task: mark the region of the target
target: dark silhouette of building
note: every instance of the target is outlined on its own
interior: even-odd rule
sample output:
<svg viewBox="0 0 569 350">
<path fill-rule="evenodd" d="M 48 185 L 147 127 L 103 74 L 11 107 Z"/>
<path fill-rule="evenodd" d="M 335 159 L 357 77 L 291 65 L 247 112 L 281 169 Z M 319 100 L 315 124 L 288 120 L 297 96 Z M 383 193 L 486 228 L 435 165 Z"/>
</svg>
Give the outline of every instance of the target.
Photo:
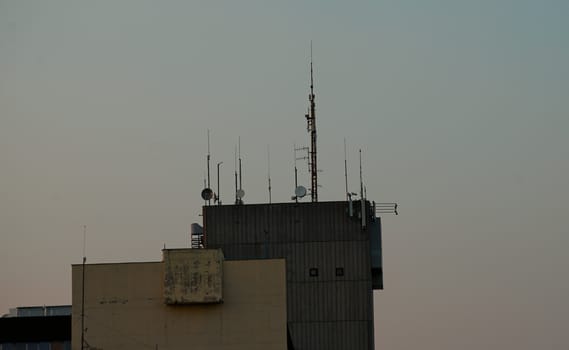
<svg viewBox="0 0 569 350">
<path fill-rule="evenodd" d="M 27 307 L 21 307 L 11 310 L 11 313 L 0 318 L 0 350 L 17 350 L 21 349 L 32 350 L 64 350 L 71 349 L 71 306 L 67 306 Z"/>
</svg>

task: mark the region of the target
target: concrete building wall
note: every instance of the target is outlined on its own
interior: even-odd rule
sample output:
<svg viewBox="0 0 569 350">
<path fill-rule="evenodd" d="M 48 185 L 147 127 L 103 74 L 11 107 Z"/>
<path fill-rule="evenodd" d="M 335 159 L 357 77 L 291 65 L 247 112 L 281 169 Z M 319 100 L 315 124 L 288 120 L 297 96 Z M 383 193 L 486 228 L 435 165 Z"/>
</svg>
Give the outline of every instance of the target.
<svg viewBox="0 0 569 350">
<path fill-rule="evenodd" d="M 371 213 L 369 201 L 364 216 L 366 227 L 362 228 L 361 204 L 354 204 L 353 216 L 349 216 L 349 202 L 320 202 L 316 203 L 292 203 L 210 206 L 204 207 L 204 229 L 206 248 L 222 248 L 226 259 L 286 258 L 287 290 L 287 326 L 295 350 L 370 350 L 374 349 L 373 328 L 372 249 L 370 237 L 375 234 L 380 241 L 379 221 L 372 225 L 378 219 Z"/>
<path fill-rule="evenodd" d="M 169 305 L 180 304 L 184 304 L 217 303 L 222 302 L 223 296 L 222 294 L 223 254 L 221 250 L 203 249 L 163 249 L 164 273 L 164 297 L 165 303 Z"/>
<path fill-rule="evenodd" d="M 85 265 L 85 339 L 92 349 L 156 349 L 235 350 L 244 349 L 286 350 L 286 294 L 285 261 L 281 259 L 266 260 L 228 261 L 223 262 L 223 304 L 166 305 L 164 301 L 164 262 Z M 72 270 L 72 299 L 73 303 L 72 328 L 72 349 L 80 350 L 81 328 L 81 297 L 82 265 L 73 265 Z"/>
</svg>

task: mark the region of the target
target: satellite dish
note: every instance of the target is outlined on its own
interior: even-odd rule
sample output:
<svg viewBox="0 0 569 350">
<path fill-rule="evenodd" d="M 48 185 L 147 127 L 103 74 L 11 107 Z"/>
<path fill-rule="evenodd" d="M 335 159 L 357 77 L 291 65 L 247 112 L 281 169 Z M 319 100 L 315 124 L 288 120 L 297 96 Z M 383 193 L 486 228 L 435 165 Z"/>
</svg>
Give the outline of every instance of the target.
<svg viewBox="0 0 569 350">
<path fill-rule="evenodd" d="M 213 196 L 213 192 L 210 188 L 206 188 L 202 190 L 201 195 L 202 199 L 206 200 L 210 200 Z"/>
<path fill-rule="evenodd" d="M 297 198 L 303 198 L 307 193 L 307 189 L 303 186 L 297 186 L 295 190 L 295 194 Z"/>
<path fill-rule="evenodd" d="M 238 189 L 236 193 L 237 197 L 239 198 L 243 198 L 245 194 L 245 191 L 242 189 Z"/>
</svg>

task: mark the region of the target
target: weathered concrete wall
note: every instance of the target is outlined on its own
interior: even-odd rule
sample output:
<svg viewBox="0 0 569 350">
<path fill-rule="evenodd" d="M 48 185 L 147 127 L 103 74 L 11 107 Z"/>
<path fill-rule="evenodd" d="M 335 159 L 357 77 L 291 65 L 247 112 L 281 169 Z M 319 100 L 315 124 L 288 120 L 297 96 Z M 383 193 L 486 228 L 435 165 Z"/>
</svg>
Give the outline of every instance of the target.
<svg viewBox="0 0 569 350">
<path fill-rule="evenodd" d="M 146 349 L 241 350 L 282 350 L 286 349 L 286 282 L 285 261 L 281 259 L 265 260 L 229 261 L 223 262 L 223 304 L 168 305 L 164 304 L 164 262 L 85 265 L 85 339 L 92 349 Z M 73 265 L 72 270 L 72 299 L 73 305 L 72 326 L 72 349 L 80 350 L 81 326 L 81 287 L 82 265 Z"/>
<path fill-rule="evenodd" d="M 218 303 L 222 301 L 222 272 L 223 252 L 219 249 L 163 249 L 164 273 L 164 297 L 165 303 L 170 305 L 177 304 Z"/>
</svg>

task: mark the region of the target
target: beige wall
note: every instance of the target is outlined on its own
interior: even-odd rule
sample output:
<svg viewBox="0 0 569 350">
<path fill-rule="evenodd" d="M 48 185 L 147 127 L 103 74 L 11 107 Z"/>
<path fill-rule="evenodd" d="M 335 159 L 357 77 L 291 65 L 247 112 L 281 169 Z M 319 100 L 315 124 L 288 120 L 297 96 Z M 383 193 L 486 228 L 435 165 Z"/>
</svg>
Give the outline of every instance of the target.
<svg viewBox="0 0 569 350">
<path fill-rule="evenodd" d="M 85 274 L 85 339 L 92 349 L 215 349 L 286 350 L 286 288 L 284 259 L 223 261 L 223 304 L 183 305 L 165 305 L 163 292 L 164 278 L 164 264 L 160 262 L 86 265 Z M 82 265 L 73 265 L 72 270 L 72 300 L 73 306 L 72 329 L 72 349 L 80 350 L 81 328 L 81 289 Z"/>
<path fill-rule="evenodd" d="M 163 249 L 164 275 L 164 297 L 165 303 L 169 305 L 180 304 L 191 304 L 218 303 L 223 301 L 222 285 L 223 265 L 223 254 L 221 249 Z"/>
</svg>

